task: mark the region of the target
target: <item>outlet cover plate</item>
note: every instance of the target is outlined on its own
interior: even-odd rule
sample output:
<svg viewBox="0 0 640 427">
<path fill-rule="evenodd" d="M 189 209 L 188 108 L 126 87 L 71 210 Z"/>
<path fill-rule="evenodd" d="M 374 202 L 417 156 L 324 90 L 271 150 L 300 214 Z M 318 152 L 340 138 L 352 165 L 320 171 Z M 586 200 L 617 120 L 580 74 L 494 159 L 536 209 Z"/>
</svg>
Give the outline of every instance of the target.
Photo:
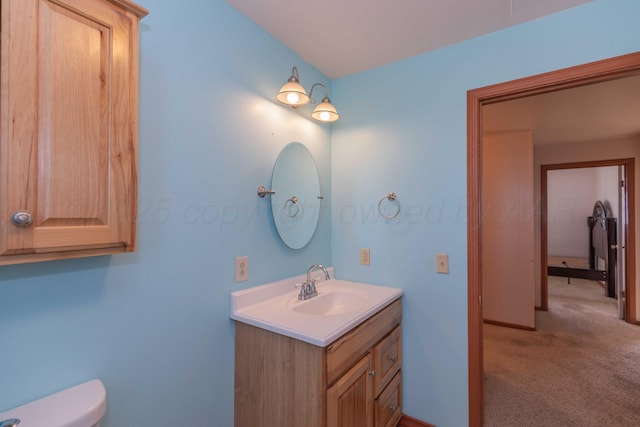
<svg viewBox="0 0 640 427">
<path fill-rule="evenodd" d="M 239 256 L 235 258 L 235 282 L 248 281 L 248 273 L 249 263 L 248 256 Z"/>
<path fill-rule="evenodd" d="M 368 248 L 361 248 L 360 251 L 360 264 L 363 265 L 370 265 L 370 249 Z"/>
</svg>

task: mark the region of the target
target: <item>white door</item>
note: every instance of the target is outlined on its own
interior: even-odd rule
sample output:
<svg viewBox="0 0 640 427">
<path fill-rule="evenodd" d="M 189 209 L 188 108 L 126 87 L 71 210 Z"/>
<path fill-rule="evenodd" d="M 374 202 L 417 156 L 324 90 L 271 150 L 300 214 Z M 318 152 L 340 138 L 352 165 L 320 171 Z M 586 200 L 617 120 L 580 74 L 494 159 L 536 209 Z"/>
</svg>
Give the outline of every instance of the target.
<svg viewBox="0 0 640 427">
<path fill-rule="evenodd" d="M 622 165 L 618 167 L 619 197 L 619 204 L 617 226 L 617 238 L 618 246 L 617 250 L 616 287 L 616 291 L 618 306 L 618 314 L 621 319 L 626 319 L 626 313 L 625 311 L 626 305 L 626 235 L 625 231 L 628 227 L 628 213 L 626 180 L 626 166 Z"/>
<path fill-rule="evenodd" d="M 482 220 L 482 260 L 483 314 L 484 320 L 508 326 L 535 328 L 534 236 L 534 228 L 533 215 L 534 211 L 533 148 L 532 135 L 530 131 L 518 131 L 484 135 L 483 139 Z"/>
</svg>

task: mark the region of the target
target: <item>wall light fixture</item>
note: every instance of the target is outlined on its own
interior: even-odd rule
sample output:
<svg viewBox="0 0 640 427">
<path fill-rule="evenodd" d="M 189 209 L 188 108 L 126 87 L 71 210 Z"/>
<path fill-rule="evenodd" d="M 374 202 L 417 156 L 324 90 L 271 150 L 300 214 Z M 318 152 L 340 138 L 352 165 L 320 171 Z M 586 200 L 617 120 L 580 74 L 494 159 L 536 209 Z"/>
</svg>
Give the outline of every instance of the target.
<svg viewBox="0 0 640 427">
<path fill-rule="evenodd" d="M 292 75 L 282 87 L 276 96 L 277 101 L 283 104 L 296 108 L 300 106 L 305 105 L 310 102 L 315 104 L 315 100 L 312 97 L 313 92 L 316 87 L 321 87 L 324 91 L 324 97 L 312 112 L 311 117 L 317 121 L 326 122 L 333 122 L 338 120 L 339 116 L 335 108 L 328 97 L 328 92 L 326 86 L 321 83 L 316 83 L 312 85 L 308 95 L 301 83 L 300 85 L 297 67 L 292 67 Z"/>
</svg>

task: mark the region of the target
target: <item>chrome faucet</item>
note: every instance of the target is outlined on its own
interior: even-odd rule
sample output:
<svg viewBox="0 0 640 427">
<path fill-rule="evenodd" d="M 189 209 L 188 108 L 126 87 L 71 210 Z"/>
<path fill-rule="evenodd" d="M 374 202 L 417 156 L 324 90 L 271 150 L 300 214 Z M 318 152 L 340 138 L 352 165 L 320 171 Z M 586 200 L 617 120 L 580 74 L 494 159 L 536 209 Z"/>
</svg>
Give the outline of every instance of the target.
<svg viewBox="0 0 640 427">
<path fill-rule="evenodd" d="M 330 280 L 330 275 L 326 268 L 319 264 L 313 264 L 307 271 L 307 278 L 306 282 L 302 283 L 300 292 L 298 296 L 298 300 L 306 300 L 311 298 L 317 295 L 317 291 L 315 285 L 315 280 L 311 278 L 311 273 L 316 269 L 321 269 L 324 273 L 325 280 Z"/>
</svg>

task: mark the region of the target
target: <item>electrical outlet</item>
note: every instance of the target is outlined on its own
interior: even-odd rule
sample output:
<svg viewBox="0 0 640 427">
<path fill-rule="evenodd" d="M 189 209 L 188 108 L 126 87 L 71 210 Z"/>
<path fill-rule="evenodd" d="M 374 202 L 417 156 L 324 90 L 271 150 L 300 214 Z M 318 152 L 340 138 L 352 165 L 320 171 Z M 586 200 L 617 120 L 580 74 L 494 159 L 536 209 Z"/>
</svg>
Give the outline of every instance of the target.
<svg viewBox="0 0 640 427">
<path fill-rule="evenodd" d="M 245 281 L 248 280 L 248 269 L 249 265 L 248 256 L 240 256 L 235 258 L 235 282 Z"/>
<path fill-rule="evenodd" d="M 446 254 L 437 254 L 436 257 L 436 272 L 439 273 L 449 274 L 448 259 L 448 255 Z"/>
<path fill-rule="evenodd" d="M 360 264 L 363 265 L 370 265 L 370 249 L 368 248 L 361 248 L 360 253 Z"/>
</svg>

